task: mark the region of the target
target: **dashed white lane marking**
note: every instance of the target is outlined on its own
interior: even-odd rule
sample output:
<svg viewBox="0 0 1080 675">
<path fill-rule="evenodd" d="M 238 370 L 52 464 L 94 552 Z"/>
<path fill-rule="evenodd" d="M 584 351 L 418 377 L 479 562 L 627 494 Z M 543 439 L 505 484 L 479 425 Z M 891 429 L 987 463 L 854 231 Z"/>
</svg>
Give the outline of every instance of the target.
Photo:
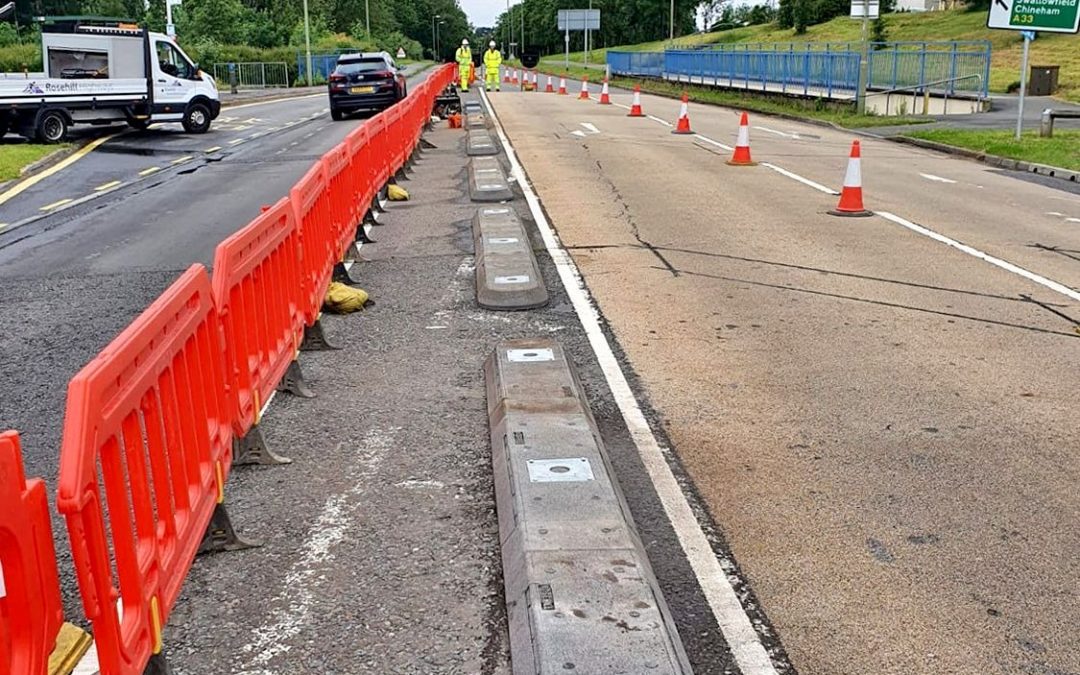
<svg viewBox="0 0 1080 675">
<path fill-rule="evenodd" d="M 796 133 L 782 131 L 762 126 L 755 126 L 752 128 L 776 135 L 796 140 L 801 140 L 801 137 Z"/>
<path fill-rule="evenodd" d="M 1059 212 L 1053 211 L 1049 212 L 1046 212 L 1045 215 L 1060 217 L 1064 216 L 1065 214 Z"/>
<path fill-rule="evenodd" d="M 239 139 L 235 139 L 228 142 L 229 145 L 235 145 L 240 144 L 245 142 L 245 139 L 241 138 Z"/>
<path fill-rule="evenodd" d="M 744 675 L 776 675 L 776 671 L 726 573 L 711 546 L 665 457 L 665 450 L 661 448 L 648 423 L 600 325 L 599 314 L 572 258 L 562 246 L 524 172 L 494 110 L 482 91 L 480 96 L 484 100 L 515 177 L 520 185 L 544 242 L 585 331 L 652 483 L 736 662 Z"/>
<path fill-rule="evenodd" d="M 570 134 L 583 138 L 587 136 L 587 135 L 584 131 L 578 130 L 573 130 Z"/>
<path fill-rule="evenodd" d="M 734 148 L 714 140 L 708 137 L 695 133 L 694 136 L 699 139 L 708 143 L 715 146 L 728 151 L 733 151 Z"/>
<path fill-rule="evenodd" d="M 1080 303 L 1080 292 L 1063 284 L 1034 273 L 1007 261 L 995 257 L 941 234 L 888 212 L 877 210 L 876 214 L 890 221 L 982 260 L 1000 268 L 1018 275 Z"/>
<path fill-rule="evenodd" d="M 1064 219 L 1067 221 L 1065 222 L 1076 223 L 1080 223 L 1080 218 L 1071 217 Z"/>
<path fill-rule="evenodd" d="M 589 133 L 593 134 L 597 134 L 601 133 L 597 127 L 591 123 L 585 122 L 581 122 L 581 126 L 585 128 Z"/>
<path fill-rule="evenodd" d="M 670 122 L 654 116 L 652 115 L 647 115 L 648 118 L 654 121 L 669 127 L 674 126 Z"/>
<path fill-rule="evenodd" d="M 838 195 L 839 192 L 796 174 L 776 165 L 764 161 L 761 165 L 783 175 L 829 195 Z"/>
<path fill-rule="evenodd" d="M 949 184 L 956 184 L 957 181 L 950 179 L 930 174 L 920 172 L 919 175 L 925 179 L 934 182 L 939 182 Z"/>
</svg>

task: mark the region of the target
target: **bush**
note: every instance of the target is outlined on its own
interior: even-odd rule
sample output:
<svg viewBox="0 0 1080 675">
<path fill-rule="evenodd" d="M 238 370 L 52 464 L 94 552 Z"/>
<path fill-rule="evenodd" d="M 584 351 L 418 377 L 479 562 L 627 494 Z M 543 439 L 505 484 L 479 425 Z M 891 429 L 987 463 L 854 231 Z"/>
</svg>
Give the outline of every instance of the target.
<svg viewBox="0 0 1080 675">
<path fill-rule="evenodd" d="M 38 44 L 27 44 L 26 43 L 0 47 L 0 72 L 21 72 L 25 69 L 31 72 L 41 72 L 43 68 L 41 49 Z"/>
<path fill-rule="evenodd" d="M 1010 83 L 1006 88 L 1006 93 L 1010 93 L 1010 94 L 1019 92 L 1021 85 L 1021 80 L 1017 80 Z"/>
</svg>

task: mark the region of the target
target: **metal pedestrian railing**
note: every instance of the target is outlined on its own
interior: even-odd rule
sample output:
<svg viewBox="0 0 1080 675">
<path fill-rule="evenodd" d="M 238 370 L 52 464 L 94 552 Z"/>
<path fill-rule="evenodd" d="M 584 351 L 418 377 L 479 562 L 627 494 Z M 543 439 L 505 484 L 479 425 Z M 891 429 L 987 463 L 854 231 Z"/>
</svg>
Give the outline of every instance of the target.
<svg viewBox="0 0 1080 675">
<path fill-rule="evenodd" d="M 235 81 L 236 87 L 252 89 L 289 87 L 288 64 L 281 62 L 241 62 L 239 63 L 221 63 L 212 65 L 212 74 L 217 81 L 224 85 L 230 85 Z"/>
<path fill-rule="evenodd" d="M 663 52 L 634 52 L 608 51 L 607 58 L 612 74 L 663 78 L 676 81 L 731 88 L 829 97 L 850 97 L 857 90 L 860 54 L 858 43 L 808 43 L 743 44 L 720 44 L 691 49 L 670 49 Z M 943 92 L 949 96 L 964 95 L 987 98 L 991 49 L 989 41 L 952 41 L 948 42 L 899 42 L 871 44 L 868 61 L 870 90 L 893 90 L 929 87 L 945 83 Z"/>
</svg>

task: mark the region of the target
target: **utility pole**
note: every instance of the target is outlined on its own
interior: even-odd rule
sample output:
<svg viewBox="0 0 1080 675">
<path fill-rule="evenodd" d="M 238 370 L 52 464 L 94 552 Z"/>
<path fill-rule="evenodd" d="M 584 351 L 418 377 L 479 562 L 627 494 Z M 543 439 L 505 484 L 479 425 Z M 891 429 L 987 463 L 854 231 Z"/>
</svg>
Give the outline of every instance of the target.
<svg viewBox="0 0 1080 675">
<path fill-rule="evenodd" d="M 436 32 L 436 21 L 440 19 L 440 15 L 436 14 L 432 18 L 432 56 L 434 61 L 438 62 L 438 50 Z"/>
<path fill-rule="evenodd" d="M 365 23 L 367 36 L 369 40 L 371 40 L 370 17 L 370 9 L 369 4 L 370 0 L 365 0 Z"/>
<path fill-rule="evenodd" d="M 858 80 L 857 103 L 857 112 L 860 116 L 866 113 L 866 97 L 868 85 L 869 32 L 870 0 L 862 0 L 863 8 L 861 31 L 861 38 Z"/>
<path fill-rule="evenodd" d="M 521 45 L 520 46 L 522 53 L 525 48 L 525 29 L 524 0 L 523 0 L 519 11 L 521 23 L 520 40 Z"/>
<path fill-rule="evenodd" d="M 303 0 L 304 25 L 305 35 L 306 58 L 308 86 L 313 86 L 313 67 L 311 51 L 310 34 L 310 26 L 308 4 L 308 0 Z"/>
<path fill-rule="evenodd" d="M 673 42 L 674 36 L 674 0 L 670 0 L 669 28 L 669 42 Z"/>
<path fill-rule="evenodd" d="M 508 46 L 508 58 L 512 60 L 514 56 L 513 53 L 513 25 L 512 8 L 509 0 L 507 0 L 507 21 L 509 33 Z"/>
</svg>

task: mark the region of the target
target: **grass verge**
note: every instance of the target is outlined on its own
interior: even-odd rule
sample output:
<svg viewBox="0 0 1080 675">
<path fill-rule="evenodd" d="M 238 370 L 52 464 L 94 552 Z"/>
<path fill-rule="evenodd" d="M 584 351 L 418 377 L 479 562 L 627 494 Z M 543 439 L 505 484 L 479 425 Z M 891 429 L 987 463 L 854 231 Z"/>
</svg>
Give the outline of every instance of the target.
<svg viewBox="0 0 1080 675">
<path fill-rule="evenodd" d="M 822 100 L 786 98 L 775 95 L 765 95 L 669 82 L 657 80 L 614 77 L 610 82 L 612 86 L 629 89 L 638 83 L 644 93 L 676 98 L 686 91 L 691 101 L 734 108 L 751 112 L 789 116 L 832 123 L 847 128 L 868 128 L 873 127 L 923 124 L 934 120 L 921 117 L 858 115 L 850 104 L 828 103 Z M 539 68 L 540 72 L 558 76 L 563 75 L 578 79 L 587 74 L 595 91 L 595 83 L 602 74 L 598 71 L 572 66 L 567 70 L 560 64 L 555 68 L 549 63 L 542 62 Z M 545 81 L 541 77 L 540 86 L 544 87 Z"/>
<path fill-rule="evenodd" d="M 1080 170 L 1080 131 L 1056 131 L 1052 138 L 1041 138 L 1034 132 L 1025 133 L 1020 141 L 1014 138 L 1013 131 L 956 130 L 952 129 L 928 129 L 909 132 L 905 135 L 917 138 L 1017 160 L 1049 165 L 1072 170 Z"/>
<path fill-rule="evenodd" d="M 0 181 L 12 180 L 20 177 L 23 168 L 35 162 L 52 153 L 67 147 L 66 145 L 42 145 L 25 143 L 0 144 Z"/>
</svg>

